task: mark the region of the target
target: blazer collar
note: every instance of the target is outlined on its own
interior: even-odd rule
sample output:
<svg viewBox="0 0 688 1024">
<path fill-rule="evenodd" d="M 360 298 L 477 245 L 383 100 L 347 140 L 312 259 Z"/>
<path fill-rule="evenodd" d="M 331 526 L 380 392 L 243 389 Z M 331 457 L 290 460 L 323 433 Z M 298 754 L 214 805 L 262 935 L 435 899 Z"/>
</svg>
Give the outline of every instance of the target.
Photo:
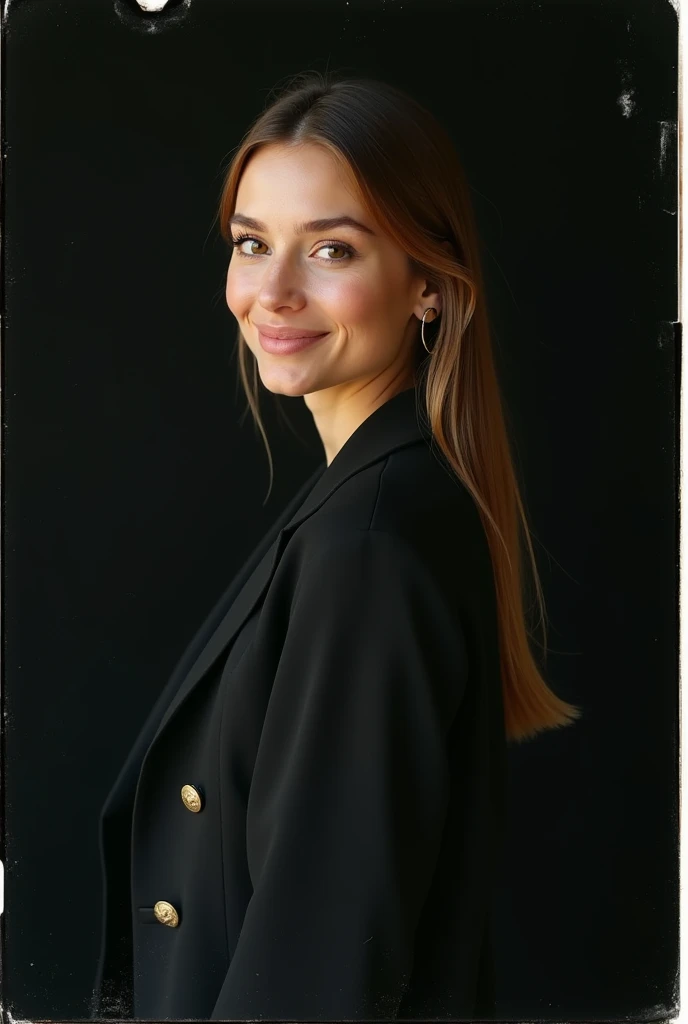
<svg viewBox="0 0 688 1024">
<path fill-rule="evenodd" d="M 323 504 L 336 488 L 351 476 L 398 449 L 422 441 L 429 443 L 431 435 L 427 424 L 425 408 L 420 389 L 414 386 L 395 395 L 372 412 L 354 431 L 342 446 L 330 464 L 325 467 L 303 504 L 282 527 L 286 530 L 293 529 Z"/>
</svg>

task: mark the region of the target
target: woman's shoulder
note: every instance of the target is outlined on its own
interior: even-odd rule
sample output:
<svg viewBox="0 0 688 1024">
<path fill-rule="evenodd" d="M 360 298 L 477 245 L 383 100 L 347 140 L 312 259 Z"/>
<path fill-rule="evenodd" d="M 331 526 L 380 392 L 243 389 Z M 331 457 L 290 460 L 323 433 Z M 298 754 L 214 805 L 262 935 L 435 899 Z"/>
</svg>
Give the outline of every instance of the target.
<svg viewBox="0 0 688 1024">
<path fill-rule="evenodd" d="M 425 534 L 430 526 L 435 531 L 447 531 L 451 535 L 476 529 L 480 522 L 474 500 L 468 489 L 447 463 L 437 446 L 419 443 L 391 453 L 385 461 L 380 476 L 380 484 L 370 526 L 376 529 L 402 532 L 410 538 Z"/>
<path fill-rule="evenodd" d="M 460 571 L 465 578 L 467 566 L 475 565 L 478 572 L 487 567 L 484 531 L 470 492 L 425 442 L 398 450 L 349 477 L 311 514 L 299 524 L 289 542 L 290 554 L 302 564 L 309 563 L 331 568 L 332 574 L 349 559 L 365 556 L 383 567 L 391 558 L 408 567 L 429 570 L 436 580 L 446 578 L 449 586 L 455 586 L 455 574 Z M 481 551 L 476 563 L 476 551 Z"/>
</svg>

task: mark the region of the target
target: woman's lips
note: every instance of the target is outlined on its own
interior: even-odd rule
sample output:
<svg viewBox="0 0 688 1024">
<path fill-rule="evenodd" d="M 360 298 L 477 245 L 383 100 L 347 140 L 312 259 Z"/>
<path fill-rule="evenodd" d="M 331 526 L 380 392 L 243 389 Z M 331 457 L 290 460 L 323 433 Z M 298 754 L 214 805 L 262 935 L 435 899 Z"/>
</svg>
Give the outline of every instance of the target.
<svg viewBox="0 0 688 1024">
<path fill-rule="evenodd" d="M 259 329 L 259 341 L 262 348 L 267 352 L 274 354 L 291 354 L 309 346 L 319 341 L 329 333 L 328 332 L 315 336 L 286 339 L 279 339 L 266 336 Z"/>
</svg>

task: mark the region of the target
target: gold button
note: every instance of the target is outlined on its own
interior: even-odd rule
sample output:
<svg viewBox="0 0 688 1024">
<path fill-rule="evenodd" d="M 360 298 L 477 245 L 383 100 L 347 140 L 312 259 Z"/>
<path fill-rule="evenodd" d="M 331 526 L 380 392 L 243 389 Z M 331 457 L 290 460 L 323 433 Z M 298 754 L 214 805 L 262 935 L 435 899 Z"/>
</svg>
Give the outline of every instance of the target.
<svg viewBox="0 0 688 1024">
<path fill-rule="evenodd" d="M 179 918 L 178 913 L 173 905 L 166 901 L 157 901 L 153 908 L 156 919 L 160 922 L 170 927 L 177 927 L 179 923 Z"/>
<path fill-rule="evenodd" d="M 203 802 L 201 794 L 193 785 L 187 784 L 181 788 L 181 797 L 185 807 L 189 810 L 195 813 L 201 812 Z"/>
</svg>

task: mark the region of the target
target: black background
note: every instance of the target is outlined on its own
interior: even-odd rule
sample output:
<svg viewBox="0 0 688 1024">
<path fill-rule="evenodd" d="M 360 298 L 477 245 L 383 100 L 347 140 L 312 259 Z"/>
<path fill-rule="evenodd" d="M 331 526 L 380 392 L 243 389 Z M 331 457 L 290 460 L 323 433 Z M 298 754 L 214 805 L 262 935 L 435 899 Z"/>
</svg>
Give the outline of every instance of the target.
<svg viewBox="0 0 688 1024">
<path fill-rule="evenodd" d="M 556 692 L 584 708 L 582 722 L 511 751 L 512 801 L 506 866 L 498 895 L 498 1014 L 523 1019 L 669 1014 L 677 998 L 677 409 L 680 336 L 677 321 L 677 18 L 670 3 L 556 3 L 321 0 L 311 3 L 193 0 L 146 18 L 125 0 L 12 0 L 3 34 L 4 278 L 3 397 L 4 603 L 4 1001 L 16 1019 L 85 1017 L 99 943 L 101 897 L 96 828 L 98 810 L 144 718 L 193 632 L 288 498 L 325 456 L 303 400 L 263 394 L 276 477 L 270 497 L 268 460 L 238 387 L 234 356 L 235 322 L 223 299 L 228 252 L 217 231 L 216 208 L 228 155 L 279 82 L 307 68 L 366 74 L 396 83 L 430 106 L 450 130 L 471 180 L 484 249 L 495 346 L 549 614 L 547 678 Z"/>
</svg>

